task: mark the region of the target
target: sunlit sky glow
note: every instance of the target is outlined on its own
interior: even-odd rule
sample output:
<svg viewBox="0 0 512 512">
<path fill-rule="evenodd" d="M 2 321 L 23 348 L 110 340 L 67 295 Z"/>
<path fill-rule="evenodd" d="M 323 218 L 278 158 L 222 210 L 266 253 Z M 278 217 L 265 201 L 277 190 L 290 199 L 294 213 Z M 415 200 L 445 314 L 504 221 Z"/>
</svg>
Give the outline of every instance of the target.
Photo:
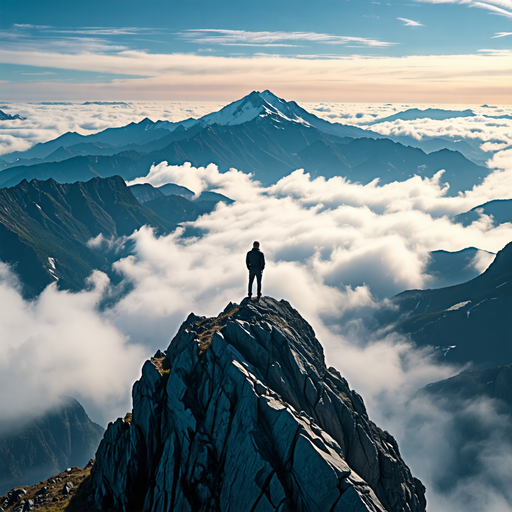
<svg viewBox="0 0 512 512">
<path fill-rule="evenodd" d="M 483 2 L 464 0 L 397 1 L 392 3 L 364 0 L 279 1 L 237 2 L 230 0 L 215 2 L 200 0 L 182 2 L 126 0 L 75 2 L 64 1 L 2 0 L 0 21 L 0 101 L 59 100 L 233 100 L 253 90 L 270 89 L 281 97 L 304 101 L 425 102 L 448 103 L 511 103 L 510 85 L 512 81 L 512 0 L 494 0 Z"/>
</svg>

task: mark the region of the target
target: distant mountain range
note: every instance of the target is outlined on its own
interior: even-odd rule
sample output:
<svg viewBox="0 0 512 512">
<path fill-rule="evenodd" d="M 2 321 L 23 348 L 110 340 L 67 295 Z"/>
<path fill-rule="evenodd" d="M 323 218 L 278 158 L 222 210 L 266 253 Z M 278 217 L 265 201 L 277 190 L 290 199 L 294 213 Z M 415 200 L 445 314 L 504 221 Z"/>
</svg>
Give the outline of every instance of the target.
<svg viewBox="0 0 512 512">
<path fill-rule="evenodd" d="M 42 415 L 30 420 L 18 420 L 14 423 L 0 419 L 0 496 L 15 486 L 30 485 L 46 479 L 49 475 L 63 471 L 72 466 L 83 466 L 93 457 L 105 430 L 91 421 L 78 401 L 69 397 L 63 397 L 59 404 Z"/>
<path fill-rule="evenodd" d="M 510 313 L 512 306 L 512 243 L 509 244 L 497 254 L 495 259 L 486 271 L 470 281 L 454 286 L 432 290 L 410 290 L 395 296 L 392 300 L 398 307 L 397 311 L 387 314 L 380 318 L 382 323 L 395 326 L 396 330 L 410 335 L 417 344 L 435 346 L 439 351 L 440 355 L 444 355 L 446 361 L 461 363 L 473 362 L 479 368 L 509 364 L 512 360 L 512 344 L 509 339 L 512 328 L 512 317 Z"/>
<path fill-rule="evenodd" d="M 477 184 L 490 172 L 487 168 L 476 164 L 454 149 L 459 149 L 476 161 L 481 157 L 481 153 L 467 142 L 438 139 L 419 142 L 412 138 L 400 137 L 398 143 L 373 131 L 326 121 L 308 112 L 292 101 L 286 102 L 268 91 L 252 93 L 218 111 L 197 119 L 187 119 L 178 123 L 145 119 L 140 122 L 86 136 L 68 132 L 52 141 L 36 145 L 27 151 L 3 155 L 4 169 L 0 174 L 0 187 L 14 186 L 24 179 L 54 179 L 59 182 L 86 181 L 97 176 L 105 177 L 119 175 L 128 180 L 147 175 L 151 165 L 166 161 L 174 166 L 189 162 L 196 166 L 205 166 L 214 162 L 222 172 L 232 167 L 254 174 L 255 178 L 265 185 L 274 183 L 295 169 L 302 168 L 314 176 L 344 176 L 354 182 L 368 183 L 378 177 L 382 183 L 405 180 L 415 175 L 430 177 L 443 168 L 445 172 L 442 179 L 451 185 L 450 193 L 456 194 Z M 429 146 L 433 152 L 427 154 L 417 146 Z"/>
</svg>

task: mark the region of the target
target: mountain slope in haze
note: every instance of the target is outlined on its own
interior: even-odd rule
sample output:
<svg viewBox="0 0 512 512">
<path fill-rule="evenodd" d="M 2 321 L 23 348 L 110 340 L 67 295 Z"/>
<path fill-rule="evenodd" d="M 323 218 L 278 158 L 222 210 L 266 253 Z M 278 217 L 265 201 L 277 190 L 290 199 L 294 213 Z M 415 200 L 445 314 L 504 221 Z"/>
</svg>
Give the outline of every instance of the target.
<svg viewBox="0 0 512 512">
<path fill-rule="evenodd" d="M 211 213 L 215 208 L 218 202 L 222 201 L 228 204 L 235 202 L 221 194 L 205 191 L 196 198 L 194 193 L 188 189 L 174 184 L 169 184 L 156 188 L 148 183 L 144 184 L 130 185 L 130 189 L 140 202 L 163 218 L 174 223 L 178 223 L 196 220 L 200 215 Z M 179 194 L 166 193 L 172 191 L 179 192 Z"/>
<path fill-rule="evenodd" d="M 170 183 L 158 187 L 154 187 L 148 183 L 140 184 L 130 185 L 129 188 L 142 205 L 154 199 L 161 199 L 167 196 L 179 196 L 187 199 L 195 204 L 206 201 L 216 203 L 222 201 L 227 204 L 231 204 L 235 201 L 222 194 L 210 191 L 204 191 L 197 197 L 194 192 L 182 186 L 176 184 Z"/>
<path fill-rule="evenodd" d="M 0 172 L 0 186 L 14 186 L 23 179 L 47 179 L 51 177 L 60 182 L 85 181 L 96 176 L 105 177 L 118 174 L 128 181 L 148 174 L 151 165 L 166 161 L 171 165 L 181 165 L 188 161 L 196 167 L 216 163 L 223 172 L 233 167 L 250 172 L 255 172 L 262 180 L 270 182 L 278 179 L 300 166 L 300 161 L 293 155 L 307 144 L 327 136 L 314 128 L 293 123 L 285 130 L 275 127 L 270 119 L 254 125 L 250 123 L 230 127 L 217 125 L 208 126 L 189 139 L 175 141 L 164 148 L 147 153 L 128 151 L 111 156 L 95 156 L 77 157 L 59 162 L 13 167 Z M 334 136 L 328 136 L 334 140 L 340 140 Z"/>
<path fill-rule="evenodd" d="M 218 201 L 191 201 L 181 196 L 173 195 L 158 197 L 143 204 L 160 216 L 170 222 L 178 223 L 196 220 L 200 215 L 211 213 L 215 208 Z"/>
<path fill-rule="evenodd" d="M 195 194 L 194 192 L 187 188 L 176 184 L 169 183 L 156 188 L 162 192 L 166 195 L 179 195 L 188 199 L 192 199 Z"/>
<path fill-rule="evenodd" d="M 458 215 L 454 217 L 455 221 L 460 223 L 465 226 L 467 226 L 474 222 L 479 220 L 481 214 L 492 216 L 494 225 L 497 225 L 509 222 L 512 222 L 512 199 L 498 199 L 487 202 L 481 205 L 477 206 L 469 211 Z"/>
<path fill-rule="evenodd" d="M 407 180 L 415 175 L 432 178 L 438 171 L 444 170 L 441 181 L 450 183 L 449 195 L 457 195 L 458 191 L 465 190 L 470 187 L 472 183 L 479 183 L 488 174 L 489 170 L 466 159 L 461 153 L 445 149 L 427 154 L 420 149 L 394 142 L 388 139 L 375 140 L 371 139 L 359 138 L 344 144 L 318 140 L 297 153 L 302 161 L 304 169 L 316 171 L 312 174 L 328 177 L 336 175 L 342 175 L 353 181 L 365 184 L 377 179 L 383 184 Z"/>
<path fill-rule="evenodd" d="M 130 190 L 140 203 L 143 204 L 155 199 L 165 197 L 164 193 L 148 183 L 138 184 L 129 186 Z M 194 194 L 191 192 L 192 196 Z"/>
<path fill-rule="evenodd" d="M 459 190 L 466 190 L 482 180 L 491 170 L 475 164 L 456 151 L 444 150 L 428 154 L 417 148 L 410 147 L 384 139 L 341 139 L 300 123 L 289 123 L 286 129 L 281 129 L 268 118 L 256 123 L 250 122 L 232 126 L 211 125 L 190 138 L 173 142 L 165 148 L 145 154 L 129 151 L 111 156 L 95 156 L 77 157 L 60 162 L 14 167 L 0 172 L 0 187 L 13 186 L 23 179 L 47 179 L 51 177 L 60 182 L 85 181 L 96 176 L 106 177 L 118 174 L 128 181 L 148 174 L 151 165 L 165 161 L 170 165 L 181 165 L 186 161 L 197 167 L 206 166 L 211 163 L 218 165 L 220 171 L 226 171 L 233 167 L 243 171 L 253 173 L 256 179 L 266 185 L 274 183 L 294 170 L 302 168 L 314 176 L 344 176 L 354 182 L 369 183 L 378 177 L 382 183 L 405 180 L 415 175 L 431 177 L 440 170 L 445 170 L 441 180 L 451 182 L 450 194 L 456 195 Z"/>
<path fill-rule="evenodd" d="M 26 286 L 26 293 L 30 296 L 40 292 L 44 287 L 53 282 L 58 282 L 60 288 L 79 290 L 83 288 L 85 279 L 95 268 L 110 273 L 110 263 L 105 255 L 94 250 L 87 245 L 90 239 L 102 234 L 107 238 L 128 235 L 145 224 L 152 226 L 162 233 L 167 233 L 175 229 L 176 225 L 160 217 L 150 209 L 140 204 L 119 176 L 106 179 L 96 178 L 85 183 L 60 184 L 53 180 L 43 181 L 24 181 L 15 187 L 0 189 L 0 260 L 10 264 Z"/>
<path fill-rule="evenodd" d="M 462 111 L 454 110 L 449 110 L 430 108 L 424 110 L 412 108 L 384 118 L 377 119 L 367 124 L 373 125 L 385 122 L 392 122 L 396 120 L 404 120 L 408 121 L 412 120 L 423 119 L 442 120 L 463 117 L 473 117 L 476 115 L 472 110 L 468 109 Z"/>
<path fill-rule="evenodd" d="M 471 362 L 478 368 L 508 364 L 512 359 L 512 344 L 510 336 L 512 329 L 512 317 L 510 313 L 512 306 L 512 242 L 498 252 L 493 262 L 485 272 L 468 282 L 454 286 L 433 290 L 412 290 L 401 293 L 392 299 L 399 309 L 396 313 L 385 315 L 382 321 L 390 325 L 397 321 L 395 328 L 400 332 L 409 334 L 417 344 L 438 347 L 448 361 L 463 363 Z"/>
<path fill-rule="evenodd" d="M 512 364 L 502 366 L 482 369 L 468 369 L 448 379 L 430 384 L 426 387 L 420 390 L 421 394 L 438 397 L 443 399 L 458 400 L 474 400 L 478 397 L 485 397 L 499 400 L 503 402 L 503 408 L 508 414 L 512 415 Z"/>
<path fill-rule="evenodd" d="M 443 418 L 444 426 L 437 423 L 437 427 L 445 432 L 437 432 L 447 446 L 446 454 L 443 458 L 446 462 L 440 470 L 434 472 L 433 484 L 441 492 L 451 493 L 465 485 L 474 491 L 476 485 L 481 489 L 488 489 L 493 498 L 500 496 L 509 502 L 512 495 L 509 482 L 503 469 L 509 463 L 512 452 L 512 368 L 510 364 L 497 367 L 466 370 L 448 379 L 430 384 L 420 390 L 412 400 L 417 403 L 415 409 L 422 412 L 418 420 L 421 425 L 425 420 L 425 412 L 434 409 L 433 417 Z M 489 510 L 493 508 L 483 506 L 482 510 Z"/>
<path fill-rule="evenodd" d="M 160 127 L 161 125 L 146 118 L 138 123 L 133 122 L 123 127 L 109 128 L 95 134 L 87 135 L 82 135 L 75 132 L 68 132 L 50 141 L 42 143 L 38 143 L 28 150 L 20 152 L 15 152 L 3 155 L 3 159 L 12 162 L 18 159 L 44 159 L 61 148 L 69 148 L 76 147 L 80 144 L 97 144 L 101 147 L 110 147 L 123 146 L 134 143 L 143 144 L 167 135 L 169 131 Z"/>
<path fill-rule="evenodd" d="M 469 247 L 460 251 L 452 252 L 441 250 L 433 251 L 429 254 L 431 258 L 424 272 L 435 279 L 435 288 L 441 288 L 463 283 L 477 277 L 481 272 L 475 266 L 475 258 L 478 258 L 483 251 L 489 255 L 493 254 L 473 247 Z"/>
<path fill-rule="evenodd" d="M 79 402 L 69 397 L 63 397 L 57 405 L 45 413 L 27 421 L 20 420 L 12 421 L 0 420 L 0 496 L 12 488 L 21 485 L 31 485 L 45 479 L 52 474 L 58 473 L 72 466 L 84 466 L 94 455 L 104 431 L 102 427 L 92 422 Z"/>
<path fill-rule="evenodd" d="M 245 300 L 239 305 L 231 304 L 216 318 L 189 316 L 170 345 L 165 356 L 145 362 L 140 380 L 133 386 L 133 412 L 130 421 L 120 419 L 110 424 L 98 449 L 91 475 L 93 502 L 98 509 L 161 511 L 166 510 L 236 510 L 364 512 L 404 511 L 423 512 L 425 508 L 424 487 L 412 474 L 402 459 L 395 439 L 369 420 L 363 401 L 336 370 L 325 366 L 323 350 L 311 327 L 287 302 L 266 297 L 258 301 Z"/>
</svg>

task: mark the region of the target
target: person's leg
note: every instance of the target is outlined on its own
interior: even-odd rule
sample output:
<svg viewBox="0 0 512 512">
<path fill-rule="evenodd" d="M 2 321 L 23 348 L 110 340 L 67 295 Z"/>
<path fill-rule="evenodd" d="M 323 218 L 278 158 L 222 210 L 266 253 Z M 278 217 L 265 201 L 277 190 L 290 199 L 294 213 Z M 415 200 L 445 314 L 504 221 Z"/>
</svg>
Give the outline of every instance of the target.
<svg viewBox="0 0 512 512">
<path fill-rule="evenodd" d="M 248 292 L 248 296 L 251 297 L 252 295 L 252 288 L 255 275 L 254 273 L 249 272 L 249 279 Z"/>
<path fill-rule="evenodd" d="M 261 296 L 262 275 L 262 272 L 260 272 L 256 275 L 257 281 L 257 291 L 258 297 Z"/>
</svg>

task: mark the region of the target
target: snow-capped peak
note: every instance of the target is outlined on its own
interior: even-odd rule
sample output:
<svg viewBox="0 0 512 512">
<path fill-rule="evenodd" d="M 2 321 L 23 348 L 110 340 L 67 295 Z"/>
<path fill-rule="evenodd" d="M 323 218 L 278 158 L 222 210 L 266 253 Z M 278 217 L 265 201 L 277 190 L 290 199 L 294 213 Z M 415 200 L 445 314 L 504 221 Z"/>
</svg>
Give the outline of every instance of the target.
<svg viewBox="0 0 512 512">
<path fill-rule="evenodd" d="M 199 122 L 205 125 L 217 124 L 222 125 L 236 125 L 241 124 L 259 117 L 265 117 L 270 116 L 277 122 L 284 120 L 299 123 L 308 126 L 310 124 L 301 117 L 303 110 L 294 102 L 288 102 L 279 98 L 267 90 L 262 92 L 254 91 L 245 97 L 228 105 L 219 111 L 214 113 L 209 114 L 199 119 Z"/>
</svg>

